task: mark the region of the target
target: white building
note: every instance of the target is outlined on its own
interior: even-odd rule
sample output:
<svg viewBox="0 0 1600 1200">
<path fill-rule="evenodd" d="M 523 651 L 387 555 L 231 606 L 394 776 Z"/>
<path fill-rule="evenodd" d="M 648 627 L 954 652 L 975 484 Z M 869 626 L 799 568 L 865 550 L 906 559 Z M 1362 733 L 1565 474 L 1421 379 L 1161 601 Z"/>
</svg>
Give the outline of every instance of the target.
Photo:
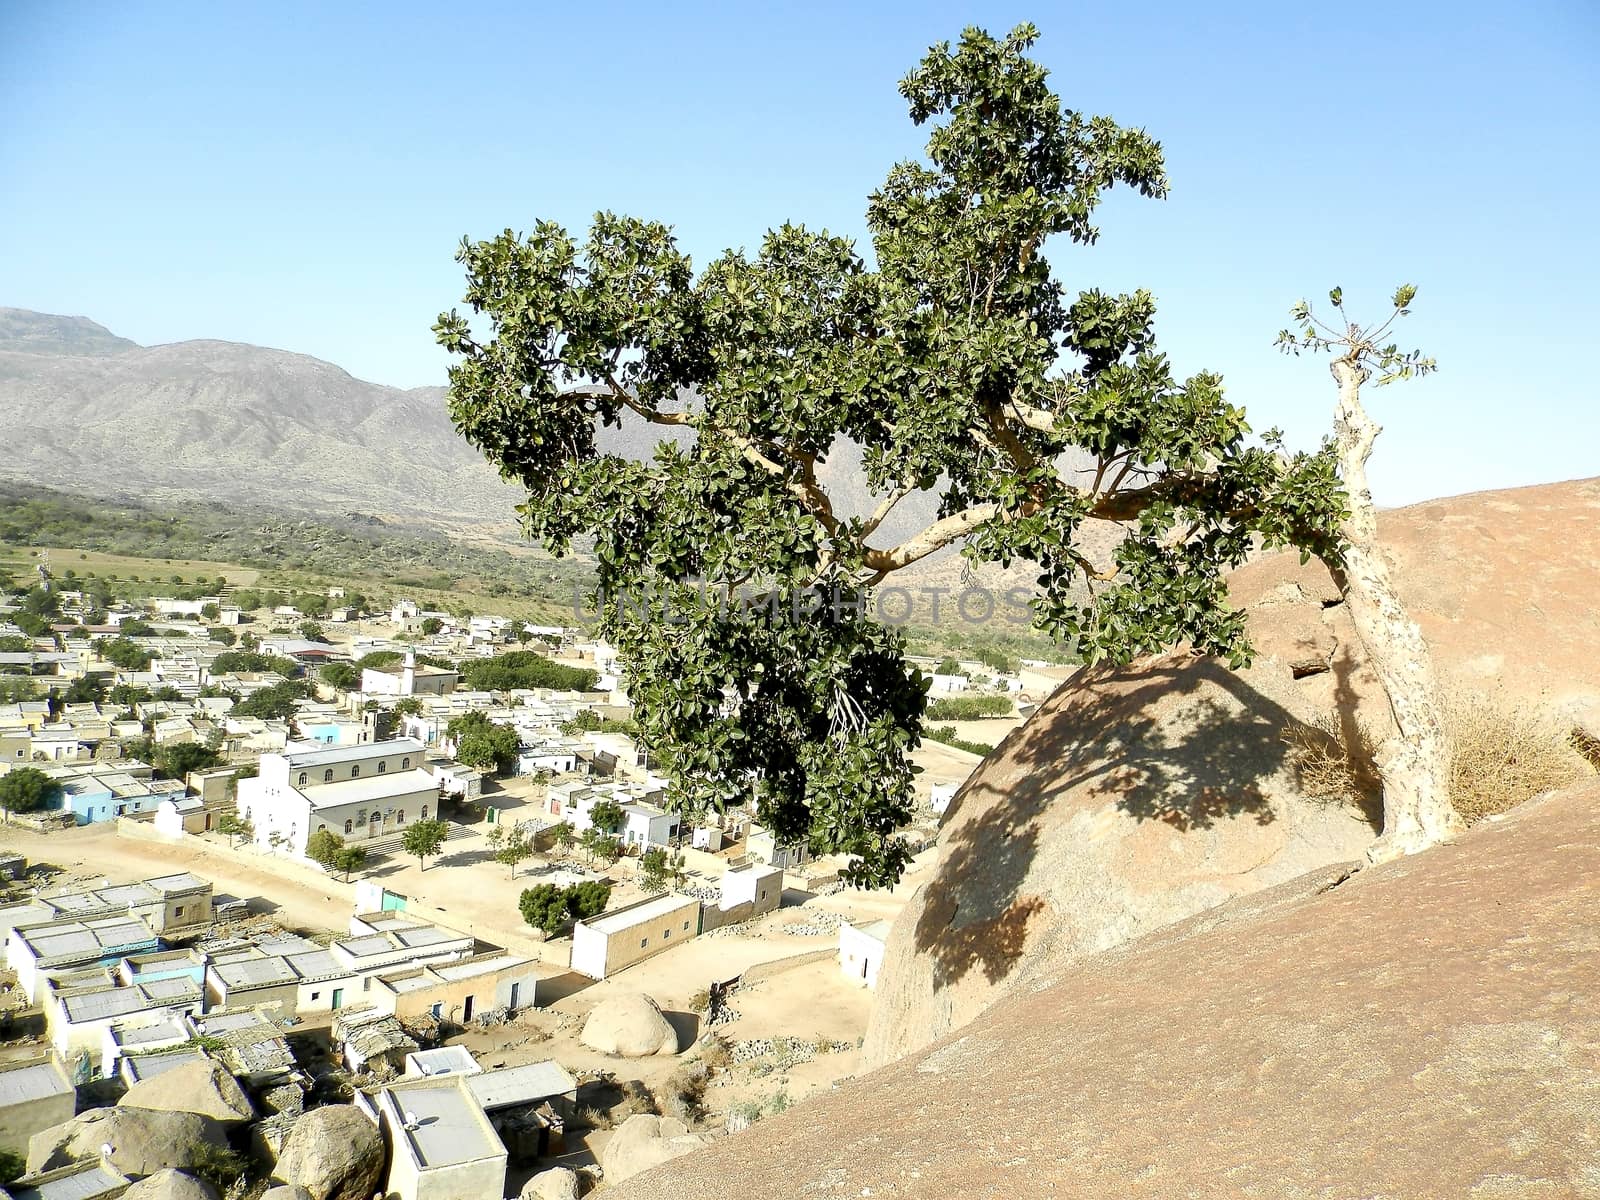
<svg viewBox="0 0 1600 1200">
<path fill-rule="evenodd" d="M 262 755 L 257 778 L 238 781 L 238 810 L 254 824 L 256 844 L 303 857 L 310 834 L 326 828 L 356 844 L 400 832 L 407 823 L 429 819 L 437 810 L 439 788 L 432 771 L 425 766 L 422 744 L 403 738 L 384 742 Z"/>
<path fill-rule="evenodd" d="M 619 835 L 625 846 L 638 848 L 642 851 L 651 848 L 667 848 L 672 846 L 680 831 L 679 819 L 676 815 L 664 811 L 654 805 L 642 803 L 627 803 L 622 806 L 624 823 Z"/>
<path fill-rule="evenodd" d="M 402 664 L 392 668 L 363 668 L 360 684 L 361 693 L 371 696 L 445 695 L 453 691 L 459 679 L 458 672 L 416 663 L 414 651 L 407 650 Z"/>
<path fill-rule="evenodd" d="M 498 1197 L 504 1193 L 507 1151 L 464 1076 L 448 1075 L 440 1077 L 401 1080 L 382 1089 L 376 1104 L 384 1137 L 390 1148 L 390 1163 L 385 1196 L 391 1200 L 476 1200 L 480 1197 Z"/>
<path fill-rule="evenodd" d="M 699 934 L 701 904 L 696 898 L 670 893 L 643 900 L 587 921 L 578 921 L 574 929 L 570 962 L 572 970 L 599 980 L 693 938 Z"/>
<path fill-rule="evenodd" d="M 845 976 L 863 983 L 868 989 L 874 989 L 884 956 L 886 939 L 890 930 L 890 922 L 879 920 L 861 926 L 841 925 L 839 931 L 840 942 L 839 955 L 840 969 Z"/>
</svg>

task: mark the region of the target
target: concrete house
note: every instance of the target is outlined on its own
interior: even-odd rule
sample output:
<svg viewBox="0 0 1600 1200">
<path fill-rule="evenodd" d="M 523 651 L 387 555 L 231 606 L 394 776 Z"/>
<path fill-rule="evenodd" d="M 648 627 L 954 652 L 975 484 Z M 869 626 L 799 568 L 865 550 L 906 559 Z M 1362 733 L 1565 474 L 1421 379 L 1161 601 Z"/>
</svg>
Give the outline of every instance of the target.
<svg viewBox="0 0 1600 1200">
<path fill-rule="evenodd" d="M 384 1137 L 391 1151 L 386 1191 L 387 1200 L 472 1200 L 503 1195 L 508 1152 L 462 1076 L 403 1080 L 381 1090 L 376 1105 Z"/>
<path fill-rule="evenodd" d="M 254 823 L 257 845 L 303 857 L 310 834 L 325 828 L 357 844 L 400 833 L 408 822 L 427 819 L 438 810 L 438 786 L 431 771 L 425 769 L 423 746 L 413 739 L 403 738 L 382 742 L 262 755 L 257 778 L 238 781 L 238 811 Z"/>
<path fill-rule="evenodd" d="M 653 805 L 636 802 L 623 805 L 622 809 L 624 821 L 620 836 L 625 846 L 641 850 L 671 847 L 677 840 L 680 830 L 679 818 Z"/>
<path fill-rule="evenodd" d="M 120 915 L 96 917 L 85 920 L 66 920 L 11 930 L 7 940 L 7 963 L 16 975 L 19 986 L 31 1003 L 40 1003 L 48 993 L 48 983 L 51 976 L 94 966 L 109 966 L 127 955 L 159 949 L 159 938 L 148 922 L 137 916 Z"/>
<path fill-rule="evenodd" d="M 578 921 L 574 929 L 570 965 L 572 969 L 597 980 L 603 979 L 698 935 L 701 903 L 692 897 L 669 893 L 637 902 L 588 921 Z"/>
<path fill-rule="evenodd" d="M 778 868 L 788 870 L 802 865 L 811 860 L 809 849 L 803 842 L 791 843 L 780 842 L 770 830 L 756 826 L 751 826 L 746 843 L 747 851 L 752 858 Z"/>
<path fill-rule="evenodd" d="M 204 1011 L 204 997 L 200 987 L 188 979 L 169 979 L 134 985 L 113 985 L 59 991 L 46 1012 L 51 1042 L 63 1059 L 69 1061 L 81 1054 L 93 1057 L 103 1053 L 106 1030 L 116 1023 L 130 1028 L 143 1024 L 159 1024 L 178 1013 L 193 1015 Z"/>
<path fill-rule="evenodd" d="M 408 650 L 401 664 L 388 668 L 363 668 L 360 683 L 360 692 L 370 696 L 382 696 L 445 695 L 453 692 L 459 680 L 459 673 L 455 671 L 416 663 L 414 651 Z"/>
<path fill-rule="evenodd" d="M 128 1189 L 131 1181 L 98 1158 L 40 1173 L 27 1175 L 6 1186 L 4 1192 L 14 1200 L 114 1200 Z"/>
<path fill-rule="evenodd" d="M 128 884 L 110 884 L 0 905 L 0 932 L 8 938 L 8 964 L 17 967 L 9 958 L 11 932 L 66 921 L 118 916 L 142 919 L 155 934 L 194 932 L 211 924 L 214 912 L 211 882 L 185 872 Z"/>
<path fill-rule="evenodd" d="M 29 1138 L 34 1134 L 71 1119 L 75 1113 L 76 1097 L 75 1088 L 54 1056 L 0 1068 L 0 1149 L 26 1158 Z"/>
<path fill-rule="evenodd" d="M 862 926 L 841 925 L 839 931 L 839 959 L 841 972 L 847 977 L 861 982 L 867 988 L 874 989 L 884 955 L 886 939 L 890 929 L 890 923 L 884 919 L 861 925 Z"/>
</svg>

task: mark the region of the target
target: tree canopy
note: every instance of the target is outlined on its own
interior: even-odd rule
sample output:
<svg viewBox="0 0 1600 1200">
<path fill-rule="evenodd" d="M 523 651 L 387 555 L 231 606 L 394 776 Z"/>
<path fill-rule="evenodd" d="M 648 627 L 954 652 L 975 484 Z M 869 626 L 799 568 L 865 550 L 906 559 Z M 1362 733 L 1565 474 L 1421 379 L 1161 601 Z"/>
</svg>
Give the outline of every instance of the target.
<svg viewBox="0 0 1600 1200">
<path fill-rule="evenodd" d="M 7 813 L 36 811 L 53 806 L 60 797 L 62 789 L 59 783 L 34 767 L 14 767 L 6 774 L 0 777 L 0 805 Z"/>
<path fill-rule="evenodd" d="M 460 246 L 469 310 L 442 313 L 434 332 L 452 356 L 448 404 L 456 428 L 526 492 L 525 529 L 557 554 L 591 538 L 599 577 L 597 628 L 624 653 L 642 736 L 670 781 L 669 804 L 686 815 L 751 799 L 777 837 L 855 856 L 848 877 L 872 885 L 897 879 L 909 855 L 895 831 L 912 815 L 909 752 L 918 742 L 927 683 L 905 659 L 903 637 L 871 613 L 874 590 L 889 576 L 954 543 L 975 561 L 1037 567 L 1033 622 L 1089 660 L 1121 661 L 1179 643 L 1241 663 L 1249 656 L 1242 615 L 1226 606 L 1225 574 L 1261 542 L 1335 555 L 1342 501 L 1331 453 L 1285 455 L 1275 432 L 1255 437 L 1210 370 L 1181 377 L 1156 346 L 1152 295 L 1066 289 L 1046 252 L 1096 241 L 1095 208 L 1114 186 L 1161 198 L 1168 186 L 1160 144 L 1143 131 L 1066 109 L 1028 53 L 1038 31 L 1025 24 L 999 39 L 975 28 L 933 49 L 899 86 L 915 124 L 931 126 L 924 157 L 896 163 L 867 203 L 870 257 L 848 239 L 789 223 L 769 232 L 754 255 L 731 250 L 697 271 L 664 224 L 601 212 L 581 241 L 553 221 Z M 858 456 L 871 503 L 852 513 L 828 488 L 818 466 L 846 453 Z M 601 430 L 644 422 L 668 433 L 645 462 L 607 451 Z M 919 531 L 885 541 L 885 521 L 910 494 L 935 493 L 937 512 Z M 1096 557 L 1088 533 L 1098 521 L 1122 527 L 1114 554 Z"/>
<path fill-rule="evenodd" d="M 520 739 L 515 729 L 508 725 L 492 721 L 482 711 L 472 711 L 452 719 L 447 726 L 447 736 L 455 745 L 455 758 L 466 765 L 501 773 L 508 772 L 515 767 L 520 747 Z"/>
<path fill-rule="evenodd" d="M 570 691 L 584 691 L 592 689 L 598 677 L 595 671 L 554 662 L 542 655 L 532 651 L 510 651 L 490 658 L 466 660 L 460 666 L 463 682 L 469 689 L 496 691 L 543 688 Z"/>
</svg>

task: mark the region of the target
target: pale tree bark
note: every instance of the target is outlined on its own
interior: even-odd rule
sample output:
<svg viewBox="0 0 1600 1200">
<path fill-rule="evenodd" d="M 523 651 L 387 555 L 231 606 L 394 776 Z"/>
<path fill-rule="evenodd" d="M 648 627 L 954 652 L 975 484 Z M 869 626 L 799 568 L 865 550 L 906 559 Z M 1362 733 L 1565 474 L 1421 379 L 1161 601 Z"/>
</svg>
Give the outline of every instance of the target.
<svg viewBox="0 0 1600 1200">
<path fill-rule="evenodd" d="M 1339 389 L 1334 435 L 1351 512 L 1342 529 L 1347 544 L 1343 564 L 1331 570 L 1371 664 L 1385 690 L 1398 733 L 1380 751 L 1378 764 L 1383 786 L 1383 832 L 1367 857 L 1376 862 L 1411 853 L 1456 835 L 1464 826 L 1449 800 L 1450 745 L 1443 721 L 1436 677 L 1428 646 L 1398 595 L 1377 537 L 1376 515 L 1365 468 L 1380 427 L 1367 414 L 1360 400 L 1360 388 L 1370 375 L 1365 367 L 1345 356 L 1330 364 Z"/>
</svg>

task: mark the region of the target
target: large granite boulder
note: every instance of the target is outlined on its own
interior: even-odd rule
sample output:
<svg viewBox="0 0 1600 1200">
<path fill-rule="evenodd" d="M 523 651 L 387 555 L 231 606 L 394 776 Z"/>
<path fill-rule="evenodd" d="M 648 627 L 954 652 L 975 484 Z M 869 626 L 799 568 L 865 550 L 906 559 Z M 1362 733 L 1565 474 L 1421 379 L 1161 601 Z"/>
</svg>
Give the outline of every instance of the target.
<svg viewBox="0 0 1600 1200">
<path fill-rule="evenodd" d="M 254 1119 L 255 1113 L 250 1101 L 234 1077 L 219 1063 L 208 1060 L 190 1062 L 140 1081 L 131 1087 L 118 1103 L 124 1107 L 164 1111 L 192 1112 L 208 1116 L 226 1125 L 244 1124 Z"/>
<path fill-rule="evenodd" d="M 557 1167 L 542 1171 L 530 1178 L 524 1185 L 519 1195 L 519 1200 L 580 1200 L 580 1180 L 578 1174 L 570 1168 Z"/>
<path fill-rule="evenodd" d="M 1324 565 L 1277 553 L 1240 568 L 1229 580 L 1230 601 L 1245 612 L 1257 662 L 1248 672 L 1178 655 L 1081 673 L 1060 688 L 976 770 L 947 812 L 934 873 L 891 927 L 863 1051 L 864 1067 L 880 1066 L 966 1024 L 1009 990 L 1041 986 L 1083 957 L 1319 866 L 1362 857 L 1380 819 L 1375 788 L 1360 811 L 1317 800 L 1295 766 L 1285 734 L 1318 740 L 1317 725 L 1366 726 L 1380 744 L 1392 731 L 1388 703 Z M 1594 563 L 1600 559 L 1600 479 L 1444 499 L 1381 514 L 1380 532 L 1403 598 L 1427 639 L 1446 689 L 1490 694 L 1499 707 L 1533 706 L 1561 725 L 1600 737 L 1600 612 L 1594 601 Z"/>
<path fill-rule="evenodd" d="M 712 1139 L 704 1135 L 692 1134 L 684 1123 L 673 1118 L 636 1113 L 614 1132 L 604 1149 L 601 1161 L 605 1183 L 609 1186 L 619 1183 L 641 1172 L 709 1145 Z"/>
<path fill-rule="evenodd" d="M 680 1050 L 677 1034 L 653 999 L 640 993 L 628 993 L 604 1001 L 591 1012 L 579 1036 L 584 1045 L 603 1053 L 632 1058 L 663 1054 L 676 1054 Z"/>
<path fill-rule="evenodd" d="M 277 1159 L 272 1178 L 304 1189 L 312 1200 L 368 1200 L 377 1189 L 384 1164 L 384 1146 L 376 1126 L 362 1113 L 351 1105 L 330 1105 L 312 1110 L 297 1119 Z"/>
<path fill-rule="evenodd" d="M 932 877 L 912 898 L 890 929 L 863 1050 L 864 1066 L 879 1066 L 931 1042 L 975 1017 L 1009 989 L 1040 984 L 1076 960 L 1250 892 L 1329 863 L 1359 858 L 1375 834 L 1371 812 L 1305 799 L 1284 738 L 1303 723 L 1288 671 L 1270 665 L 1238 673 L 1215 661 L 1175 653 L 1122 668 L 1087 669 L 1065 684 L 975 770 L 947 812 Z"/>
<path fill-rule="evenodd" d="M 219 1200 L 218 1192 L 210 1183 L 187 1174 L 169 1168 L 164 1169 L 136 1182 L 123 1193 L 124 1200 Z"/>
<path fill-rule="evenodd" d="M 103 1146 L 110 1145 L 109 1163 L 120 1173 L 135 1179 L 169 1168 L 186 1170 L 194 1166 L 198 1146 L 227 1149 L 227 1138 L 222 1126 L 212 1118 L 195 1113 L 116 1107 L 89 1110 L 64 1123 L 35 1134 L 29 1139 L 27 1165 L 30 1174 L 65 1166 L 82 1159 L 100 1157 Z"/>
</svg>

